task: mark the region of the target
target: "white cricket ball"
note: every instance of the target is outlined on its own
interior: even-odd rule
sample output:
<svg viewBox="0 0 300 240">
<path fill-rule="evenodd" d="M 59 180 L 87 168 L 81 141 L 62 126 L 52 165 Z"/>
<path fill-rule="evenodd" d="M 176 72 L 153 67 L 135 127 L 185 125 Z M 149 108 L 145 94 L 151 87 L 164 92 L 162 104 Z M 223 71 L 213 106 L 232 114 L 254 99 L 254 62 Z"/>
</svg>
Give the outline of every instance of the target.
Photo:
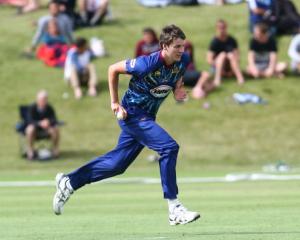
<svg viewBox="0 0 300 240">
<path fill-rule="evenodd" d="M 122 110 L 118 110 L 120 111 L 117 111 L 116 116 L 118 120 L 124 120 L 125 119 L 125 115 Z"/>
</svg>

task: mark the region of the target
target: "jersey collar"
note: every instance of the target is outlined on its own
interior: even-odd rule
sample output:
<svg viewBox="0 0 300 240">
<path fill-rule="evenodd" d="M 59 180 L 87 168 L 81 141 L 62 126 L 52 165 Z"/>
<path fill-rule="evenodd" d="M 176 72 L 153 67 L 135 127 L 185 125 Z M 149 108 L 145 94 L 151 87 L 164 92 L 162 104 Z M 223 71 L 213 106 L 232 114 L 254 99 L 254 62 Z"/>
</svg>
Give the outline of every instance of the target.
<svg viewBox="0 0 300 240">
<path fill-rule="evenodd" d="M 159 54 L 159 59 L 161 60 L 165 67 L 170 69 L 171 68 L 172 68 L 175 63 L 175 62 L 172 64 L 168 65 L 165 60 L 162 54 L 162 49 Z"/>
</svg>

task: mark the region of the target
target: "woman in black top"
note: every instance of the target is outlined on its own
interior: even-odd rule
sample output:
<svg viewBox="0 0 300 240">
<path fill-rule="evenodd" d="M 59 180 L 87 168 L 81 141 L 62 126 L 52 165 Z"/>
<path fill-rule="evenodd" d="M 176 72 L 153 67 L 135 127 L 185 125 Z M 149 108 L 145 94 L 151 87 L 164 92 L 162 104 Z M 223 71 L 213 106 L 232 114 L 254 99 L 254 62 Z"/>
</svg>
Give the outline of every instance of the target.
<svg viewBox="0 0 300 240">
<path fill-rule="evenodd" d="M 218 20 L 216 25 L 216 29 L 217 33 L 211 42 L 207 56 L 207 62 L 211 65 L 212 69 L 215 74 L 214 82 L 215 86 L 219 86 L 221 83 L 221 77 L 230 77 L 235 76 L 239 84 L 244 84 L 244 78 L 241 72 L 239 62 L 239 58 L 238 45 L 235 39 L 227 33 L 227 23 L 223 20 Z"/>
<path fill-rule="evenodd" d="M 284 76 L 283 72 L 288 68 L 286 63 L 277 61 L 277 46 L 276 42 L 274 38 L 269 36 L 268 29 L 267 25 L 261 23 L 254 26 L 254 37 L 250 41 L 249 51 L 248 56 L 248 64 L 247 71 L 249 75 L 255 78 L 264 77 L 270 77 L 275 76 L 282 77 Z"/>
</svg>

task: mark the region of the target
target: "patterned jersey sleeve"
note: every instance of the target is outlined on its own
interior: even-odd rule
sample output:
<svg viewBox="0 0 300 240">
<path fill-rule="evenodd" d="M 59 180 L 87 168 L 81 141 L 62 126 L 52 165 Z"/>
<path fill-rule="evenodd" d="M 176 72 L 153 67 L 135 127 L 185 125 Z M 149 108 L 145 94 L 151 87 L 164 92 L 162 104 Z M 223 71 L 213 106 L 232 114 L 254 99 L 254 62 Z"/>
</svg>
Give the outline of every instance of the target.
<svg viewBox="0 0 300 240">
<path fill-rule="evenodd" d="M 127 59 L 126 62 L 126 72 L 129 74 L 133 75 L 137 77 L 141 77 L 147 70 L 147 63 L 146 56 L 142 56 L 137 58 L 131 59 Z"/>
<path fill-rule="evenodd" d="M 127 73 L 140 78 L 144 76 L 151 71 L 156 68 L 156 67 L 159 63 L 159 52 L 156 52 L 148 56 L 142 56 L 132 59 L 127 59 L 126 62 L 126 71 Z"/>
</svg>

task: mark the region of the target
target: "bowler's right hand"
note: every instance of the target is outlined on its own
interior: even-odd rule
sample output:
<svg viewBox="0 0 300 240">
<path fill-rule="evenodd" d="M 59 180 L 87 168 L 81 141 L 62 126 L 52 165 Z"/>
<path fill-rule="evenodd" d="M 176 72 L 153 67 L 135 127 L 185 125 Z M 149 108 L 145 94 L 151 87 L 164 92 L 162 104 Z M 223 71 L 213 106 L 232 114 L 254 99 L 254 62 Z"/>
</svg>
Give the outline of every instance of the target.
<svg viewBox="0 0 300 240">
<path fill-rule="evenodd" d="M 127 117 L 127 111 L 118 103 L 111 103 L 111 108 L 113 112 L 115 115 L 120 111 L 122 111 L 122 116 L 123 114 L 125 120 Z"/>
</svg>

